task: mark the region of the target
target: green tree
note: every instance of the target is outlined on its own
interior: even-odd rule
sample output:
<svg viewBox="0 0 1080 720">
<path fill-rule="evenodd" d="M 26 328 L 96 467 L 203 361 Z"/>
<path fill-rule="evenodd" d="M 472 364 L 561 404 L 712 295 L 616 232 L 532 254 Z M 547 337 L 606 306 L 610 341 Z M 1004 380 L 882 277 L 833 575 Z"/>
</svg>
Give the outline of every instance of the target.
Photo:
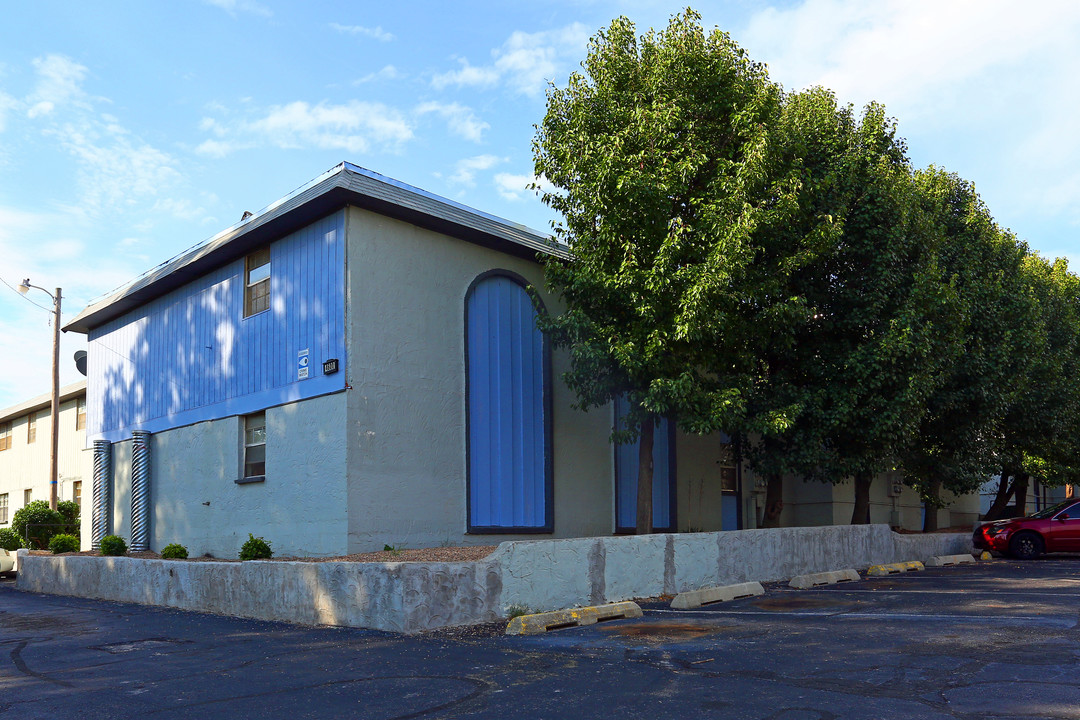
<svg viewBox="0 0 1080 720">
<path fill-rule="evenodd" d="M 772 341 L 762 359 L 765 368 L 748 404 L 742 440 L 753 469 L 767 479 L 765 527 L 777 525 L 783 474 L 791 473 L 835 483 L 850 477 L 856 481 L 852 523 L 867 522 L 870 483 L 875 473 L 891 468 L 916 429 L 941 369 L 955 350 L 954 292 L 943 279 L 937 264 L 936 238 L 918 202 L 904 143 L 882 107 L 871 103 L 857 121 L 850 107 L 839 107 L 830 92 L 819 88 L 787 97 L 778 136 L 789 162 L 800 168 L 797 226 L 762 228 L 761 244 L 782 246 L 801 237 L 805 264 L 790 276 L 785 295 L 800 298 L 806 310 L 791 334 Z M 786 419 L 776 432 L 760 432 L 760 419 L 779 415 Z"/>
<path fill-rule="evenodd" d="M 546 259 L 546 283 L 565 301 L 565 310 L 541 322 L 557 346 L 569 347 L 571 367 L 564 378 L 584 409 L 604 406 L 624 394 L 631 405 L 625 431 L 612 435 L 617 442 L 641 438 L 636 532 L 652 531 L 652 443 L 657 416 L 673 417 L 685 431 L 710 432 L 726 426 L 742 413 L 741 396 L 754 369 L 746 332 L 759 336 L 768 329 L 747 327 L 745 270 L 753 261 L 752 233 L 759 223 L 780 224 L 776 218 L 790 212 L 791 187 L 787 177 L 775 180 L 770 163 L 769 130 L 780 107 L 781 91 L 768 80 L 765 66 L 752 62 L 728 36 L 718 30 L 704 32 L 694 11 L 674 16 L 666 30 L 638 36 L 632 22 L 620 17 L 591 40 L 583 72 L 570 75 L 567 87 L 549 89 L 546 114 L 534 139 L 535 172 L 555 186 L 542 199 L 562 215 L 553 232 L 570 249 L 570 260 Z"/>
<path fill-rule="evenodd" d="M 28 539 L 28 547 L 41 549 L 46 548 L 51 537 L 61 532 L 66 525 L 64 517 L 57 511 L 50 509 L 47 502 L 36 499 L 15 512 L 12 518 L 11 528 L 19 537 Z"/>
<path fill-rule="evenodd" d="M 1080 364 L 1080 280 L 1070 271 L 1064 258 L 1051 262 L 1032 253 L 1025 258 L 1024 276 L 1037 309 L 1036 316 L 1042 340 L 1031 349 L 1032 362 L 1024 389 L 1009 407 L 1002 424 L 998 458 L 1002 471 L 998 495 L 985 519 L 994 519 L 1000 516 L 1011 496 L 1015 498 L 1015 514 L 1024 514 L 1027 490 L 1032 476 L 1049 487 L 1076 483 L 1080 476 Z"/>
<path fill-rule="evenodd" d="M 1006 413 L 1027 388 L 1029 372 L 1041 340 L 1039 320 L 1024 274 L 1028 247 L 998 227 L 971 184 L 954 175 L 932 168 L 915 174 L 923 205 L 941 238 L 939 261 L 941 269 L 957 293 L 960 328 L 960 352 L 944 370 L 941 385 L 927 398 L 926 411 L 910 444 L 900 458 L 908 483 L 918 490 L 927 506 L 923 531 L 937 530 L 937 513 L 943 488 L 957 495 L 975 492 L 996 470 L 996 443 Z"/>
</svg>

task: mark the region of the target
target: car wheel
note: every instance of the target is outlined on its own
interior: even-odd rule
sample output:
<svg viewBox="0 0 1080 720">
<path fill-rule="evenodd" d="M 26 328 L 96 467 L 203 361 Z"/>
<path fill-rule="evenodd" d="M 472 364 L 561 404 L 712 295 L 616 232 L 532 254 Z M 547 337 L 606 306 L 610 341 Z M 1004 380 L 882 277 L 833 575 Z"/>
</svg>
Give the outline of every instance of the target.
<svg viewBox="0 0 1080 720">
<path fill-rule="evenodd" d="M 1021 532 L 1012 538 L 1009 545 L 1011 555 L 1018 559 L 1025 560 L 1032 559 L 1042 554 L 1044 550 L 1044 545 L 1043 541 L 1037 534 L 1030 532 Z"/>
</svg>

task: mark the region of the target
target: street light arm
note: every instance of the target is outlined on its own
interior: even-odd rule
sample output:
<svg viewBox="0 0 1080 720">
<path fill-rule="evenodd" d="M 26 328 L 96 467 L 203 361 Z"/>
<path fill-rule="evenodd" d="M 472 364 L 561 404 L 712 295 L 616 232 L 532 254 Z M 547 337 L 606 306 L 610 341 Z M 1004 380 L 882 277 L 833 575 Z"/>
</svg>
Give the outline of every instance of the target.
<svg viewBox="0 0 1080 720">
<path fill-rule="evenodd" d="M 25 296 L 29 289 L 32 288 L 40 290 L 48 295 L 56 303 L 57 297 L 44 288 L 30 283 L 27 277 L 18 287 L 18 291 Z"/>
</svg>

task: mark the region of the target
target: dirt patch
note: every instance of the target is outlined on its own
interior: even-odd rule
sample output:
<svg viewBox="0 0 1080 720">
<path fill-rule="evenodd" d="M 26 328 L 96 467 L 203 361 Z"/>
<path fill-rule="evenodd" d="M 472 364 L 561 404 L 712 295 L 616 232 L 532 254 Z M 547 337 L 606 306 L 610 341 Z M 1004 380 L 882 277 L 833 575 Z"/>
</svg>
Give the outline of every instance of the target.
<svg viewBox="0 0 1080 720">
<path fill-rule="evenodd" d="M 272 557 L 270 561 L 335 562 L 384 563 L 389 562 L 474 562 L 484 559 L 496 549 L 495 545 L 483 546 L 442 547 L 370 552 L 331 557 L 304 557 L 286 556 Z M 220 562 L 241 562 L 234 558 L 219 558 L 200 556 L 177 561 L 184 562 L 215 561 Z M 160 559 L 160 554 L 151 551 L 127 552 L 126 557 L 145 559 Z M 100 557 L 99 553 L 92 551 L 63 553 L 59 556 L 89 556 Z M 52 556 L 51 552 L 43 550 L 32 550 L 29 554 L 36 555 Z"/>
</svg>

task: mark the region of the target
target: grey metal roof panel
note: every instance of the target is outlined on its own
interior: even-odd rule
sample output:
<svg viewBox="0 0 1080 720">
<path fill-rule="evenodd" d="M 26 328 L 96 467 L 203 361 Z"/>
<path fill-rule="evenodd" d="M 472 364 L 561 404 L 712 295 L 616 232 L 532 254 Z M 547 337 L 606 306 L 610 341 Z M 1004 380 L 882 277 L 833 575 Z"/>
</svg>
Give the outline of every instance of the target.
<svg viewBox="0 0 1080 720">
<path fill-rule="evenodd" d="M 539 252 L 567 258 L 567 249 L 549 236 L 349 163 L 342 163 L 252 216 L 144 274 L 123 288 L 91 304 L 64 326 L 62 330 L 85 333 L 222 265 L 244 256 L 254 249 L 346 206 L 353 205 L 468 241 L 519 256 L 532 258 Z"/>
<path fill-rule="evenodd" d="M 34 398 L 4 409 L 0 410 L 0 422 L 5 422 L 12 419 L 23 416 L 29 413 L 49 408 L 51 404 L 51 393 L 45 393 Z M 79 396 L 86 396 L 86 380 L 80 380 L 60 388 L 59 394 L 61 404 Z"/>
</svg>

